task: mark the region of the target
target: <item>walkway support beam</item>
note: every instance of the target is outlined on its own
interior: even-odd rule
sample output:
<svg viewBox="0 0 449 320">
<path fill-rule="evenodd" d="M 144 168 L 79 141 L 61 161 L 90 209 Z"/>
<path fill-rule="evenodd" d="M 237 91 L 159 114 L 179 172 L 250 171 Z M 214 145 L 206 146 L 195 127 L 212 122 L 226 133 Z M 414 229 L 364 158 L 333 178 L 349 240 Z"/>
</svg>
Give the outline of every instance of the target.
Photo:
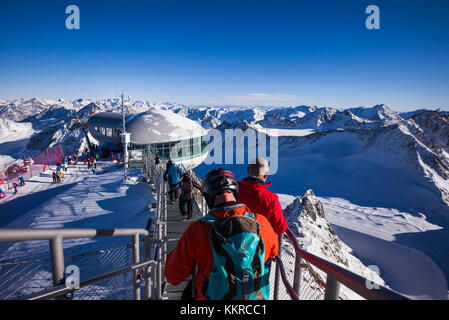
<svg viewBox="0 0 449 320">
<path fill-rule="evenodd" d="M 53 285 L 56 287 L 65 283 L 65 269 L 63 249 L 62 236 L 57 236 L 49 240 L 52 268 Z M 63 299 L 63 296 L 59 296 L 58 299 Z"/>
<path fill-rule="evenodd" d="M 135 234 L 134 236 L 133 234 L 133 262 L 134 264 L 138 264 L 140 262 L 140 258 L 139 235 Z M 134 295 L 134 299 L 136 300 L 140 300 L 140 288 L 139 269 L 138 271 L 137 269 L 133 271 L 133 275 Z"/>
<path fill-rule="evenodd" d="M 325 293 L 324 300 L 338 300 L 339 298 L 340 288 L 340 284 L 337 280 L 332 277 L 328 275 L 327 277 Z"/>
</svg>

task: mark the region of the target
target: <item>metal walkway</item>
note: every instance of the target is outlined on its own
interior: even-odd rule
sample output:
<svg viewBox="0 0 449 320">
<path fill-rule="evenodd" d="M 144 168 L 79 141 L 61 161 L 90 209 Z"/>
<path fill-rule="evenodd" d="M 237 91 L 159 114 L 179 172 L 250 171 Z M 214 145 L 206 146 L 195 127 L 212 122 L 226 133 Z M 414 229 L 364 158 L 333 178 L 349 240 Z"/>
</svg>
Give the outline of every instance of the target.
<svg viewBox="0 0 449 320">
<path fill-rule="evenodd" d="M 186 220 L 182 219 L 179 208 L 179 202 L 175 201 L 172 205 L 168 200 L 167 203 L 167 236 L 170 240 L 167 244 L 167 255 L 176 247 L 177 242 L 180 238 L 187 227 L 190 223 L 202 217 L 202 215 L 195 202 L 193 206 L 193 214 L 191 220 Z M 163 298 L 170 300 L 180 300 L 182 293 L 190 278 L 189 278 L 178 286 L 173 286 L 168 283 L 166 285 L 166 290 L 165 294 Z"/>
</svg>

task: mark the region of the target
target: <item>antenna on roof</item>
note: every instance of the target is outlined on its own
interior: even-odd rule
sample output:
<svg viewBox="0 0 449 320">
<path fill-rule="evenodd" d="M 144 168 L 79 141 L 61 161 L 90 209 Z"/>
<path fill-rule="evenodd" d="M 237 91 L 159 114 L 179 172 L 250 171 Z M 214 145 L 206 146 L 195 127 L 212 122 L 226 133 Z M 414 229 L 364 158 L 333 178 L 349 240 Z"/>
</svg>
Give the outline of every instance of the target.
<svg viewBox="0 0 449 320">
<path fill-rule="evenodd" d="M 121 95 L 122 103 L 122 118 L 123 124 L 122 129 L 121 140 L 123 147 L 123 152 L 124 172 L 124 177 L 125 183 L 127 180 L 127 176 L 128 156 L 128 144 L 130 141 L 130 133 L 126 133 L 125 118 L 124 92 L 123 90 Z M 128 102 L 130 97 L 131 96 L 128 96 Z"/>
</svg>

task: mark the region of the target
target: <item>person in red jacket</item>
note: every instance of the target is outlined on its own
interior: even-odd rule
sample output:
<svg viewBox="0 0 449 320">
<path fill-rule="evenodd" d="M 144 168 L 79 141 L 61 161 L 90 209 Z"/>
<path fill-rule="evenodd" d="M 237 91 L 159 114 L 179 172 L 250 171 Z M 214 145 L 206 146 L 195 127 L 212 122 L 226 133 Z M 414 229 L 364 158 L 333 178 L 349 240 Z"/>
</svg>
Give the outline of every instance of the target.
<svg viewBox="0 0 449 320">
<path fill-rule="evenodd" d="M 188 296 L 197 300 L 206 300 L 203 290 L 203 284 L 208 282 L 213 265 L 213 253 L 211 245 L 211 232 L 212 228 L 211 224 L 198 220 L 189 225 L 177 243 L 176 247 L 167 257 L 164 269 L 164 275 L 167 281 L 174 286 L 177 286 L 195 272 L 195 284 L 194 288 L 188 286 L 184 292 L 183 297 Z M 220 218 L 231 215 L 243 215 L 250 210 L 244 205 L 238 203 L 238 183 L 231 171 L 220 169 L 214 169 L 208 173 L 202 182 L 201 191 L 206 200 L 207 204 L 210 209 L 210 214 Z M 278 255 L 278 238 L 267 219 L 262 215 L 255 213 L 254 216 L 259 224 L 260 235 L 264 245 L 265 251 L 264 263 L 275 257 Z"/>
<path fill-rule="evenodd" d="M 248 177 L 239 182 L 239 201 L 249 207 L 252 212 L 256 212 L 265 216 L 271 224 L 275 232 L 279 235 L 283 234 L 287 229 L 287 223 L 283 213 L 282 208 L 279 202 L 278 196 L 267 189 L 272 183 L 266 183 L 269 170 L 269 165 L 267 160 L 263 158 L 255 158 L 247 168 Z"/>
</svg>

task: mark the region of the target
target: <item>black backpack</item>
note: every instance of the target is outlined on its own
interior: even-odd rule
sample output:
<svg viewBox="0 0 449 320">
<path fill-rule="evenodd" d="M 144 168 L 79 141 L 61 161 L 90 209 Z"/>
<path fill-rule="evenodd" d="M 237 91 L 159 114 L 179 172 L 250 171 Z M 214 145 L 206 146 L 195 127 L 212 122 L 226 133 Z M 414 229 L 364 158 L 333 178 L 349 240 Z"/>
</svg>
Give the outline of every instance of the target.
<svg viewBox="0 0 449 320">
<path fill-rule="evenodd" d="M 181 189 L 182 195 L 184 199 L 192 199 L 193 184 L 191 180 L 188 178 L 184 178 L 181 183 Z"/>
</svg>

